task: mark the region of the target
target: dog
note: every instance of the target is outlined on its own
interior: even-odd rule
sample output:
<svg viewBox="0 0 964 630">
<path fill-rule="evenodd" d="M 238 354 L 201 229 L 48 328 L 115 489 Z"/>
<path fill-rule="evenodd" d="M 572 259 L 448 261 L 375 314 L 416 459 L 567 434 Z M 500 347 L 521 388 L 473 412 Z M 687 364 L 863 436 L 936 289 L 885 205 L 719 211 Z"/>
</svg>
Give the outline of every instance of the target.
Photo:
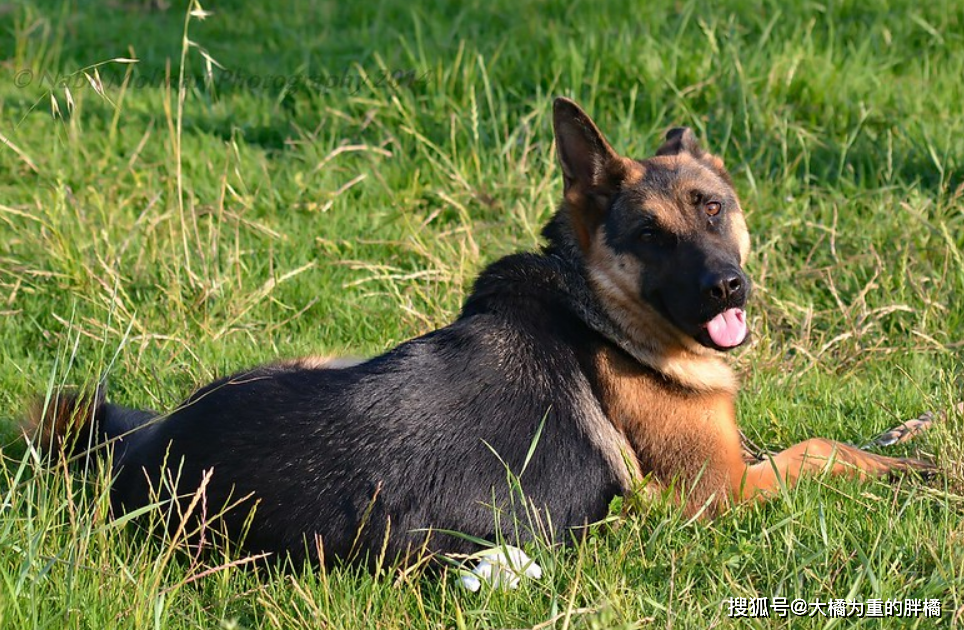
<svg viewBox="0 0 964 630">
<path fill-rule="evenodd" d="M 60 394 L 30 414 L 39 440 L 81 457 L 108 444 L 112 449 L 111 510 L 120 515 L 159 500 L 173 503 L 168 526 L 183 526 L 187 514 L 198 527 L 219 531 L 248 550 L 329 565 L 334 562 L 410 561 L 419 554 L 470 553 L 480 540 L 522 542 L 540 534 L 559 542 L 578 540 L 585 527 L 606 517 L 613 498 L 648 488 L 670 492 L 689 514 L 712 517 L 736 503 L 766 499 L 805 475 L 820 472 L 866 478 L 933 468 L 925 461 L 882 456 L 826 439 L 812 438 L 758 462 L 746 457 L 734 411 L 739 382 L 723 356 L 748 341 L 745 310 L 752 286 L 743 268 L 751 251 L 749 233 L 733 183 L 720 158 L 703 150 L 690 128 L 672 128 L 654 157 L 638 161 L 617 154 L 588 115 L 570 99 L 554 100 L 553 125 L 564 190 L 561 204 L 542 232 L 546 243 L 540 252 L 509 255 L 483 269 L 455 322 L 362 362 L 313 357 L 274 363 L 243 371 L 202 387 L 169 414 L 130 409 L 106 402 L 102 390 L 91 396 Z M 524 490 L 524 502 L 513 495 L 515 486 Z"/>
</svg>

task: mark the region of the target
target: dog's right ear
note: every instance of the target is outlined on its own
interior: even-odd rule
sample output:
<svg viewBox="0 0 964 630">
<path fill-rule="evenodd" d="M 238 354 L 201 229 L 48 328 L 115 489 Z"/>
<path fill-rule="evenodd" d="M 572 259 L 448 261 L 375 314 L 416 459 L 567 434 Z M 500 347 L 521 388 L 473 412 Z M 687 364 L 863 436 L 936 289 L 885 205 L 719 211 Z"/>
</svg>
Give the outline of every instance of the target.
<svg viewBox="0 0 964 630">
<path fill-rule="evenodd" d="M 675 127 L 666 132 L 664 143 L 656 152 L 657 156 L 677 155 L 685 153 L 703 162 L 715 170 L 719 176 L 732 186 L 732 181 L 721 158 L 708 152 L 704 151 L 692 130 L 687 127 Z"/>
<path fill-rule="evenodd" d="M 656 151 L 656 156 L 671 155 L 677 155 L 681 153 L 688 153 L 699 160 L 704 154 L 703 150 L 691 129 L 687 127 L 675 127 L 666 132 L 664 144 Z"/>
<path fill-rule="evenodd" d="M 563 97 L 555 98 L 553 106 L 553 121 L 557 152 L 564 178 L 565 190 L 577 187 L 586 192 L 613 187 L 625 173 L 624 160 L 611 147 L 590 117 L 573 101 Z"/>
</svg>

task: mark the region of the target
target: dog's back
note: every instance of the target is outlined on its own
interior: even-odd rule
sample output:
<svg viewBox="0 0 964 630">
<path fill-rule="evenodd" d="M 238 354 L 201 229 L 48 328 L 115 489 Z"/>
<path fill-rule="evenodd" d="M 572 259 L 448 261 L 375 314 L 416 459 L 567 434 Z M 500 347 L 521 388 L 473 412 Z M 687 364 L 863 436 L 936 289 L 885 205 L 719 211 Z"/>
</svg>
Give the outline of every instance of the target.
<svg viewBox="0 0 964 630">
<path fill-rule="evenodd" d="M 581 370 L 579 353 L 595 336 L 572 311 L 565 298 L 566 269 L 539 256 L 517 256 L 501 261 L 482 277 L 461 318 L 449 326 L 406 343 L 381 356 L 347 368 L 307 367 L 295 362 L 265 366 L 224 378 L 198 391 L 175 411 L 150 423 L 146 440 L 134 432 L 117 441 L 113 493 L 114 510 L 128 511 L 169 495 L 175 479 L 182 512 L 189 505 L 206 472 L 213 471 L 203 491 L 209 518 L 224 505 L 236 505 L 210 525 L 215 533 L 222 526 L 235 539 L 246 529 L 246 547 L 251 550 L 289 553 L 296 559 L 315 552 L 315 536 L 322 540 L 325 558 L 374 557 L 384 549 L 388 560 L 419 550 L 470 551 L 477 547 L 461 537 L 426 530 L 448 530 L 494 541 L 499 536 L 514 543 L 544 532 L 555 538 L 604 517 L 610 500 L 627 489 L 630 478 L 620 449 L 629 447 L 602 413 Z M 100 422 L 99 439 L 110 440 L 129 428 L 130 410 L 101 404 L 90 417 Z M 510 474 L 519 475 L 527 502 L 511 492 Z M 138 420 L 155 418 L 145 411 Z"/>
</svg>

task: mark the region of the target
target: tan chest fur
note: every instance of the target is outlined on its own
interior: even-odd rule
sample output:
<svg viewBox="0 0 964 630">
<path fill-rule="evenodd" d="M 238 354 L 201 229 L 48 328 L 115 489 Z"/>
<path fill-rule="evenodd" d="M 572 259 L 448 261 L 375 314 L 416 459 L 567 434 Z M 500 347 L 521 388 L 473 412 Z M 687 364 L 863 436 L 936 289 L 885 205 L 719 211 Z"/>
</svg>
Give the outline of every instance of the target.
<svg viewBox="0 0 964 630">
<path fill-rule="evenodd" d="M 619 432 L 626 436 L 637 458 L 642 474 L 651 474 L 660 485 L 667 487 L 671 484 L 685 497 L 690 512 L 696 512 L 708 501 L 713 512 L 727 502 L 734 475 L 742 475 L 744 467 L 735 415 L 735 395 L 726 389 L 695 392 L 668 382 L 615 350 L 604 350 L 596 356 L 597 389 L 604 412 Z"/>
</svg>

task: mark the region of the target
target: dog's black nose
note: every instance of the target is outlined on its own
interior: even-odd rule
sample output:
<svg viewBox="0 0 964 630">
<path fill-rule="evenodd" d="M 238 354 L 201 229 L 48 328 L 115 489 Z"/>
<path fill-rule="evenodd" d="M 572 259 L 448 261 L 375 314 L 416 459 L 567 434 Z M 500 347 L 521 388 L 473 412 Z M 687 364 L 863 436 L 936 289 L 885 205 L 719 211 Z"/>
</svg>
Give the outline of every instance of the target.
<svg viewBox="0 0 964 630">
<path fill-rule="evenodd" d="M 715 273 L 711 273 L 704 276 L 703 288 L 703 293 L 714 300 L 725 302 L 745 295 L 746 280 L 742 273 L 736 269 L 730 268 Z"/>
</svg>

